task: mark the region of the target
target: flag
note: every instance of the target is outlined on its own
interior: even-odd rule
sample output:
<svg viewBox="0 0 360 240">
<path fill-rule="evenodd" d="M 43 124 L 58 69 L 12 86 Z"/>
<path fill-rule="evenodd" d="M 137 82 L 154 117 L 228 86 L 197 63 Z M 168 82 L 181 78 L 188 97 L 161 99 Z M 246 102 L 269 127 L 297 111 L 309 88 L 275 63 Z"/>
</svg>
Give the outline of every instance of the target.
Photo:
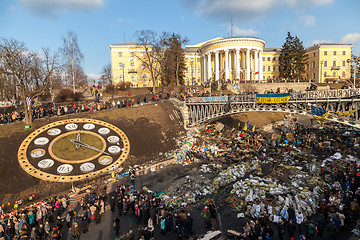
<svg viewBox="0 0 360 240">
<path fill-rule="evenodd" d="M 242 122 L 239 122 L 238 125 L 238 127 L 240 127 L 240 123 Z"/>
<path fill-rule="evenodd" d="M 344 116 L 350 116 L 354 113 L 360 109 L 355 109 L 353 110 L 345 111 L 333 112 L 336 113 L 337 115 Z"/>
<path fill-rule="evenodd" d="M 311 110 L 312 114 L 317 121 L 321 124 L 326 120 L 329 115 L 329 112 L 327 110 L 313 106 L 312 106 Z"/>
<path fill-rule="evenodd" d="M 248 124 L 244 124 L 243 130 L 245 131 L 248 130 L 247 125 Z"/>
<path fill-rule="evenodd" d="M 249 128 L 249 121 L 247 121 L 246 126 L 248 130 Z"/>
<path fill-rule="evenodd" d="M 253 132 L 255 132 L 256 124 L 255 124 L 252 129 Z"/>
</svg>

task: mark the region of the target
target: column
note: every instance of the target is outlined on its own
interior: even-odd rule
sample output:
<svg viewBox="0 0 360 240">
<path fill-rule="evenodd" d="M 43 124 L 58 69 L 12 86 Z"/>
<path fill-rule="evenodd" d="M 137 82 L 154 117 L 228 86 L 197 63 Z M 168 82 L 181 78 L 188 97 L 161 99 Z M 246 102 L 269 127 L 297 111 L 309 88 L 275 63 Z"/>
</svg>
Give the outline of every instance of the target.
<svg viewBox="0 0 360 240">
<path fill-rule="evenodd" d="M 259 67 L 258 54 L 258 50 L 255 50 L 254 54 L 255 56 L 254 55 L 255 59 L 254 57 L 255 61 L 254 59 L 255 75 L 255 80 L 259 80 Z"/>
<path fill-rule="evenodd" d="M 215 69 L 215 81 L 218 81 L 219 79 L 219 53 L 217 50 L 215 53 L 215 63 L 214 61 Z"/>
<path fill-rule="evenodd" d="M 207 62 L 208 60 L 207 64 L 208 62 L 207 69 L 207 79 L 208 81 L 211 77 L 211 53 L 208 53 L 207 57 L 208 56 Z"/>
<path fill-rule="evenodd" d="M 202 67 L 201 71 L 202 69 L 202 82 L 206 82 L 207 79 L 206 74 L 206 59 L 204 54 L 201 58 Z"/>
<path fill-rule="evenodd" d="M 242 58 L 241 56 L 242 60 L 242 66 L 241 64 L 242 69 L 245 69 L 245 52 L 243 51 L 241 51 L 241 54 Z M 244 76 L 245 78 L 245 75 Z"/>
<path fill-rule="evenodd" d="M 262 81 L 263 81 L 263 55 L 262 55 L 263 53 L 260 49 L 259 54 L 259 80 Z"/>
<path fill-rule="evenodd" d="M 238 79 L 239 81 L 240 77 L 240 66 L 239 53 L 239 49 L 236 49 L 236 59 L 235 57 L 236 61 L 236 66 L 235 64 L 236 70 L 236 79 Z"/>
<path fill-rule="evenodd" d="M 247 81 L 250 80 L 250 49 L 247 48 L 246 51 L 246 79 Z"/>
<path fill-rule="evenodd" d="M 229 80 L 229 50 L 225 50 L 225 80 L 226 82 L 228 78 Z"/>
</svg>

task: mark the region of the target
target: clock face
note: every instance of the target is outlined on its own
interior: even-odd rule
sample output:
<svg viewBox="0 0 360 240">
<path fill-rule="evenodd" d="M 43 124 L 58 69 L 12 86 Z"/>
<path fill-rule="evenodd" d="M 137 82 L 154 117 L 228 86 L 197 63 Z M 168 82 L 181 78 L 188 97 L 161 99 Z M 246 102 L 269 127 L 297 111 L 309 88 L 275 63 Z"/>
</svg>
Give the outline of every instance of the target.
<svg viewBox="0 0 360 240">
<path fill-rule="evenodd" d="M 36 130 L 24 139 L 20 147 L 18 153 L 18 160 L 24 171 L 33 176 L 44 180 L 60 182 L 69 182 L 87 179 L 100 175 L 108 173 L 112 169 L 119 167 L 124 163 L 130 151 L 130 143 L 125 133 L 115 126 L 106 122 L 93 119 L 80 119 L 69 119 L 48 124 Z"/>
</svg>

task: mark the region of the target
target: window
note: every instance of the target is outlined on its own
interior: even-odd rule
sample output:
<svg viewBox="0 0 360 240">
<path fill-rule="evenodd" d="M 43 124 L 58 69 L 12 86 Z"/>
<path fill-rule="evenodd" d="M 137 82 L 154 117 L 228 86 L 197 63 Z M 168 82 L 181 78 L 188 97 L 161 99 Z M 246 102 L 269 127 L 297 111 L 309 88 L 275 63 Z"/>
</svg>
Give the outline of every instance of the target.
<svg viewBox="0 0 360 240">
<path fill-rule="evenodd" d="M 346 63 L 345 61 L 342 61 L 342 66 L 345 67 Z"/>
<path fill-rule="evenodd" d="M 263 56 L 262 61 L 265 61 L 265 57 L 264 58 Z"/>
<path fill-rule="evenodd" d="M 123 76 L 121 73 L 120 78 L 120 82 L 123 82 L 124 81 Z"/>
<path fill-rule="evenodd" d="M 334 51 L 333 53 L 334 57 L 336 55 L 336 51 Z"/>
<path fill-rule="evenodd" d="M 124 64 L 123 63 L 119 63 L 119 69 L 122 70 L 124 69 Z"/>
<path fill-rule="evenodd" d="M 312 79 L 315 79 L 316 74 L 314 73 L 312 73 Z"/>
<path fill-rule="evenodd" d="M 342 78 L 345 78 L 345 71 L 343 71 L 342 74 Z"/>
<path fill-rule="evenodd" d="M 265 72 L 265 66 L 263 66 L 263 72 Z"/>
<path fill-rule="evenodd" d="M 144 63 L 142 63 L 142 70 L 145 70 L 146 68 L 146 64 Z"/>
<path fill-rule="evenodd" d="M 194 58 L 192 58 L 191 57 L 190 62 L 194 62 Z"/>
<path fill-rule="evenodd" d="M 345 51 L 342 51 L 342 55 L 345 55 Z"/>
<path fill-rule="evenodd" d="M 185 58 L 185 62 L 188 62 L 188 58 Z"/>
<path fill-rule="evenodd" d="M 144 57 L 145 57 L 145 52 L 141 52 L 141 56 Z"/>
<path fill-rule="evenodd" d="M 188 73 L 188 68 L 185 68 L 185 73 Z"/>
<path fill-rule="evenodd" d="M 197 67 L 197 73 L 200 73 L 200 67 Z"/>
<path fill-rule="evenodd" d="M 143 77 L 142 77 L 144 82 L 146 82 L 147 78 L 145 74 L 144 73 Z"/>
<path fill-rule="evenodd" d="M 135 82 L 135 76 L 133 74 L 131 77 L 131 81 L 134 82 Z"/>
<path fill-rule="evenodd" d="M 270 57 L 269 58 L 268 56 L 267 61 L 270 61 Z"/>
<path fill-rule="evenodd" d="M 325 70 L 324 75 L 325 78 L 327 76 L 327 72 Z"/>
<path fill-rule="evenodd" d="M 335 68 L 336 64 L 336 60 L 333 61 L 333 65 Z"/>
<path fill-rule="evenodd" d="M 333 74 L 333 78 L 337 77 L 336 76 L 336 72 L 334 70 Z"/>
<path fill-rule="evenodd" d="M 271 71 L 271 67 L 269 66 L 268 65 L 268 70 L 266 71 L 270 72 Z"/>
<path fill-rule="evenodd" d="M 276 71 L 276 66 L 273 66 L 273 71 Z"/>
<path fill-rule="evenodd" d="M 327 67 L 327 61 L 324 61 L 324 67 Z"/>
<path fill-rule="evenodd" d="M 118 57 L 122 57 L 122 52 L 118 52 Z"/>
<path fill-rule="evenodd" d="M 314 60 L 312 63 L 312 68 L 315 68 L 316 66 Z"/>
<path fill-rule="evenodd" d="M 199 62 L 200 62 L 200 58 L 197 58 L 196 61 Z"/>
<path fill-rule="evenodd" d="M 327 51 L 324 51 L 324 55 L 327 56 Z"/>
<path fill-rule="evenodd" d="M 194 67 L 191 67 L 191 73 L 194 73 Z"/>
<path fill-rule="evenodd" d="M 130 57 L 134 57 L 134 52 L 130 52 Z"/>
<path fill-rule="evenodd" d="M 313 57 L 315 57 L 315 51 L 313 54 Z"/>
<path fill-rule="evenodd" d="M 273 61 L 276 61 L 276 57 L 275 58 L 274 56 Z"/>
</svg>

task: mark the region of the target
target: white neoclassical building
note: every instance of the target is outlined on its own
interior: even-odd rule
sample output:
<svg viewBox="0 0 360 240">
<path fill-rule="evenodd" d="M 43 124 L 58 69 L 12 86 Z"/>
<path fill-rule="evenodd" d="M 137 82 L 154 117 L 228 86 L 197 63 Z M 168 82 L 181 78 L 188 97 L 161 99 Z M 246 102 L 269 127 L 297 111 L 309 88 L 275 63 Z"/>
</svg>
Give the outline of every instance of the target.
<svg viewBox="0 0 360 240">
<path fill-rule="evenodd" d="M 221 38 L 210 41 L 202 45 L 198 49 L 198 53 L 201 57 L 202 79 L 207 81 L 212 80 L 230 80 L 263 81 L 263 51 L 266 41 L 258 38 L 250 37 L 232 37 L 228 38 Z"/>
</svg>

